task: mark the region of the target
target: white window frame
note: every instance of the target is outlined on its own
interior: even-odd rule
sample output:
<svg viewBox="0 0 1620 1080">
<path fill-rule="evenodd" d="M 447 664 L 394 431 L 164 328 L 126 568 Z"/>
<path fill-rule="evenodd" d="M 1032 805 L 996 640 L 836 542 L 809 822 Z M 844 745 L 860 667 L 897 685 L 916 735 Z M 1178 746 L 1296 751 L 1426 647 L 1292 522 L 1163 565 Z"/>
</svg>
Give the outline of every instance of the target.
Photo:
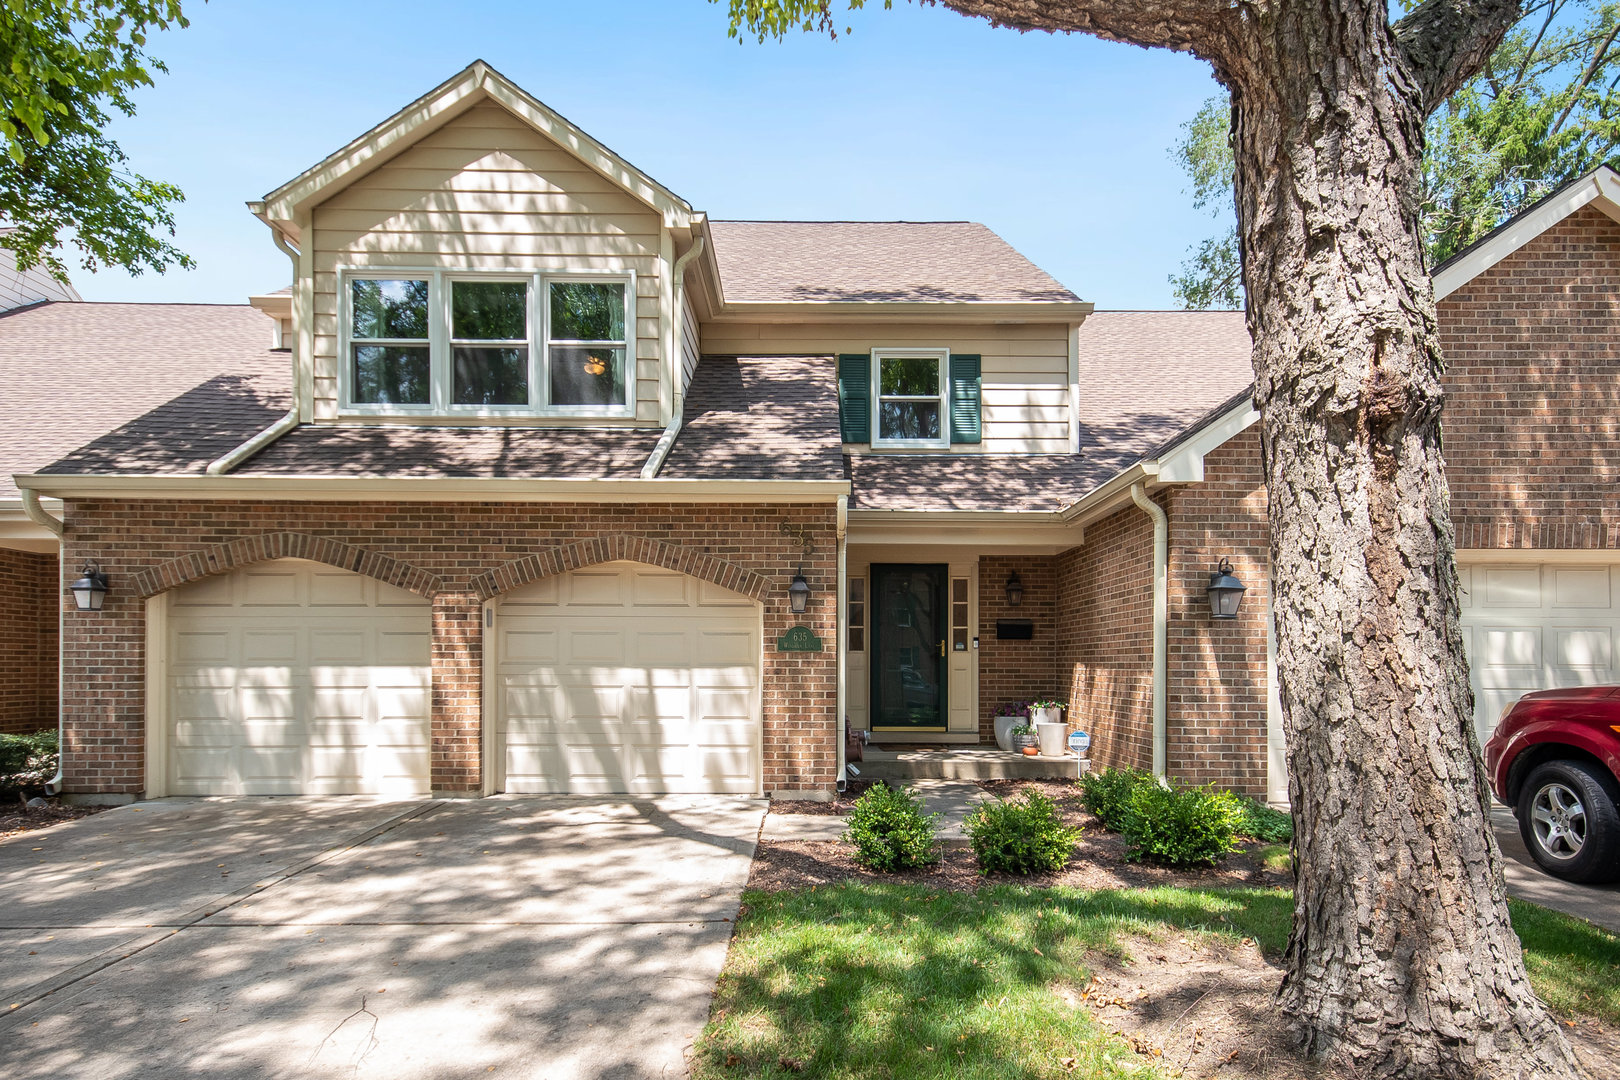
<svg viewBox="0 0 1620 1080">
<path fill-rule="evenodd" d="M 600 418 L 634 418 L 637 376 L 636 281 L 635 271 L 469 271 L 450 268 L 339 266 L 338 373 L 340 411 L 343 415 L 478 418 L 546 417 Z M 430 403 L 422 405 L 403 405 L 354 401 L 352 281 L 365 280 L 429 280 Z M 493 282 L 525 282 L 528 286 L 529 403 L 516 405 L 453 405 L 453 348 L 451 344 L 451 283 L 456 281 Z M 550 336 L 549 283 L 555 281 L 619 282 L 625 286 L 625 400 L 612 406 L 550 404 L 549 354 Z M 418 342 L 401 340 L 397 343 L 410 345 Z"/>
<path fill-rule="evenodd" d="M 916 449 L 948 449 L 950 445 L 949 387 L 949 362 L 950 350 L 946 348 L 873 348 L 871 352 L 871 445 L 875 448 Z M 939 394 L 932 396 L 888 395 L 887 399 L 893 401 L 937 402 L 939 406 L 940 434 L 939 439 L 884 439 L 880 437 L 882 404 L 886 396 L 881 393 L 883 359 L 923 358 L 936 360 L 938 364 L 939 382 Z"/>
</svg>

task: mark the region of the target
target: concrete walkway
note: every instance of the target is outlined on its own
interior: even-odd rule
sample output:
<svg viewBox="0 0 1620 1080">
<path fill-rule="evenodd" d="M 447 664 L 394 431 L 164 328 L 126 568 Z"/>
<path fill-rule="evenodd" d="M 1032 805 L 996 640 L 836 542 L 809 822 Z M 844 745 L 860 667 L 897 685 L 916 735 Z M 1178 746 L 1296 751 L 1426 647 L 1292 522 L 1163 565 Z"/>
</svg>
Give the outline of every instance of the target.
<svg viewBox="0 0 1620 1080">
<path fill-rule="evenodd" d="M 1492 810 L 1492 822 L 1496 838 L 1504 856 L 1505 877 L 1510 895 L 1589 921 L 1620 934 L 1620 884 L 1602 885 L 1577 885 L 1548 875 L 1534 863 L 1521 838 L 1517 821 L 1510 808 L 1495 805 Z"/>
<path fill-rule="evenodd" d="M 718 798 L 644 800 L 505 797 L 467 802 L 380 803 L 337 799 L 164 800 L 130 806 L 0 844 L 0 991 L 0 1073 L 9 1080 L 70 1076 L 87 1080 L 345 1076 L 402 1079 L 487 1076 L 633 1078 L 685 1075 L 684 1053 L 704 1022 L 746 881 L 764 808 L 762 801 Z"/>
</svg>

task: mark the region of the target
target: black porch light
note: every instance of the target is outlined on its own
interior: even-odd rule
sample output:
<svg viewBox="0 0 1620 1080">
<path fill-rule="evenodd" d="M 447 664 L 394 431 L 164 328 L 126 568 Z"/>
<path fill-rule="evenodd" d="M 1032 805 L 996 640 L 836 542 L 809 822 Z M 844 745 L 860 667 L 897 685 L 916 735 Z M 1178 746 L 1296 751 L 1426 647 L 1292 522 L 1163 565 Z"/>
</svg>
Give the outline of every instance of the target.
<svg viewBox="0 0 1620 1080">
<path fill-rule="evenodd" d="M 81 569 L 81 577 L 70 586 L 78 611 L 98 611 L 102 609 L 104 599 L 108 589 L 107 575 L 101 571 L 98 564 L 88 560 Z"/>
<path fill-rule="evenodd" d="M 1015 571 L 1010 574 L 1005 586 L 1005 593 L 1007 604 L 1012 607 L 1020 606 L 1024 592 L 1024 586 L 1018 573 Z"/>
<path fill-rule="evenodd" d="M 791 611 L 795 614 L 805 613 L 811 590 L 802 572 L 802 565 L 791 581 L 788 591 Z"/>
<path fill-rule="evenodd" d="M 1212 619 L 1232 620 L 1236 618 L 1246 586 L 1232 574 L 1233 569 L 1229 560 L 1223 557 L 1211 576 L 1207 591 L 1210 603 Z"/>
</svg>

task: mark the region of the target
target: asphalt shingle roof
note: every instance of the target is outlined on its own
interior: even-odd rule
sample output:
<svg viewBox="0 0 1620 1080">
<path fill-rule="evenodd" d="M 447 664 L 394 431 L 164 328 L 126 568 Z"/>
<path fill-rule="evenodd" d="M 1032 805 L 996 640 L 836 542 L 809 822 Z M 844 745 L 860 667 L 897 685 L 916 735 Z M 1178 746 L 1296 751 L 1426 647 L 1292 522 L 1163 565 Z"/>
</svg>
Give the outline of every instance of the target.
<svg viewBox="0 0 1620 1080">
<path fill-rule="evenodd" d="M 593 429 L 585 428 L 384 426 L 346 427 L 303 425 L 244 463 L 233 475 L 250 476 L 319 475 L 328 476 L 432 478 L 549 478 L 580 479 L 637 477 L 662 433 L 657 429 Z"/>
<path fill-rule="evenodd" d="M 187 445 L 206 463 L 211 448 L 235 446 L 286 411 L 290 371 L 290 354 L 270 350 L 272 321 L 248 306 L 53 302 L 0 314 L 0 399 L 6 403 L 8 423 L 0 426 L 0 498 L 18 497 L 12 475 L 35 472 L 85 444 L 113 439 L 73 459 L 84 467 L 71 470 L 117 471 L 154 451 L 171 456 Z M 129 427 L 121 441 L 109 434 Z M 207 393 L 187 394 L 206 385 Z"/>
<path fill-rule="evenodd" d="M 725 479 L 843 480 L 835 362 L 832 356 L 751 358 L 704 356 L 699 363 L 687 393 L 683 428 L 659 476 Z"/>
<path fill-rule="evenodd" d="M 867 222 L 711 221 L 710 226 L 725 299 L 729 302 L 1076 302 L 1080 299 L 982 224 L 970 222 Z"/>
</svg>

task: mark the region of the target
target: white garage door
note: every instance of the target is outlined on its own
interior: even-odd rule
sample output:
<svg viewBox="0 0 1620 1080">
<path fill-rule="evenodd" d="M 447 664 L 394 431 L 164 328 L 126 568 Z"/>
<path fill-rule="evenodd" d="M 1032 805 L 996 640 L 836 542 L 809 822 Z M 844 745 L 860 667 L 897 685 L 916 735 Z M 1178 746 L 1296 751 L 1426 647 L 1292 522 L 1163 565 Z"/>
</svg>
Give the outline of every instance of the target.
<svg viewBox="0 0 1620 1080">
<path fill-rule="evenodd" d="M 619 561 L 539 581 L 504 598 L 496 618 L 505 791 L 531 793 L 758 793 L 761 787 L 760 612 L 754 601 L 686 575 L 633 563 Z"/>
<path fill-rule="evenodd" d="M 421 795 L 429 792 L 430 605 L 423 598 L 361 575 L 302 560 L 276 560 L 184 586 L 170 594 L 167 621 L 167 792 L 182 795 L 345 794 Z"/>
<path fill-rule="evenodd" d="M 1482 558 L 1461 562 L 1459 569 L 1463 592 L 1462 623 L 1470 660 L 1476 701 L 1475 722 L 1481 742 L 1490 736 L 1505 705 L 1532 690 L 1615 681 L 1615 642 L 1620 623 L 1620 565 L 1582 561 L 1493 563 Z"/>
</svg>

